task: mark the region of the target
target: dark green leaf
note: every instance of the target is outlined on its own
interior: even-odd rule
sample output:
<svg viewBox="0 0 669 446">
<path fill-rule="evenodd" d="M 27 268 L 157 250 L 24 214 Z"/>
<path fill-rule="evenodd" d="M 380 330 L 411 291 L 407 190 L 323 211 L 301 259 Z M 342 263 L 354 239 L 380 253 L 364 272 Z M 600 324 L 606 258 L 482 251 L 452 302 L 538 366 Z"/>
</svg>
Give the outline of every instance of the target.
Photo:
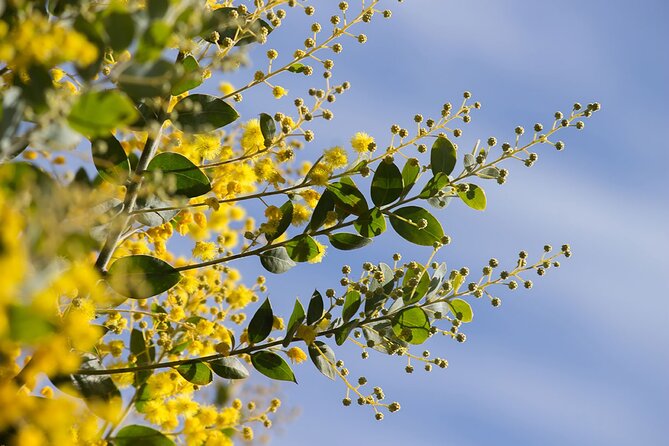
<svg viewBox="0 0 669 446">
<path fill-rule="evenodd" d="M 260 123 L 260 127 L 264 140 L 264 144 L 266 148 L 270 147 L 273 142 L 275 136 L 276 130 L 276 126 L 274 120 L 270 115 L 265 113 L 261 113 L 259 119 Z"/>
<path fill-rule="evenodd" d="M 315 240 L 309 236 L 301 235 L 289 241 L 284 245 L 289 257 L 296 262 L 305 262 L 311 260 L 320 254 L 321 251 Z"/>
<path fill-rule="evenodd" d="M 344 344 L 348 337 L 351 331 L 357 327 L 359 322 L 358 320 L 353 320 L 337 328 L 335 332 L 335 338 L 336 344 L 340 346 Z"/>
<path fill-rule="evenodd" d="M 209 178 L 193 163 L 187 158 L 181 154 L 170 152 L 164 152 L 155 156 L 148 165 L 147 170 L 155 175 L 158 172 L 162 172 L 162 179 L 173 177 L 175 180 L 175 189 L 167 191 L 177 195 L 182 195 L 191 198 L 199 196 L 208 193 L 211 189 L 211 184 Z"/>
<path fill-rule="evenodd" d="M 414 307 L 403 310 L 393 318 L 392 325 L 393 331 L 397 337 L 415 345 L 422 344 L 429 336 L 430 325 L 429 320 L 426 314 L 421 308 Z"/>
<path fill-rule="evenodd" d="M 336 380 L 337 374 L 335 367 L 336 360 L 334 352 L 328 345 L 320 341 L 316 341 L 309 346 L 308 350 L 310 358 L 318 370 L 324 375 L 333 381 Z"/>
<path fill-rule="evenodd" d="M 373 295 L 366 298 L 364 302 L 364 311 L 365 315 L 369 317 L 382 308 L 385 304 L 389 297 L 387 294 L 379 293 L 381 294 L 374 293 Z"/>
<path fill-rule="evenodd" d="M 170 0 L 147 0 L 147 10 L 151 18 L 161 18 L 165 16 L 169 8 Z"/>
<path fill-rule="evenodd" d="M 136 364 L 140 366 L 152 363 L 155 359 L 155 347 L 152 342 L 147 343 L 144 336 L 144 333 L 140 330 L 133 328 L 131 332 L 130 341 L 130 348 L 131 352 L 137 359 Z M 134 382 L 134 386 L 137 387 L 145 383 L 146 380 L 152 375 L 153 371 L 149 370 L 144 371 L 139 371 L 135 373 Z"/>
<path fill-rule="evenodd" d="M 113 11 L 104 18 L 104 27 L 107 34 L 109 45 L 115 52 L 120 52 L 129 47 L 133 40 L 135 31 L 135 24 L 130 13 L 120 11 Z"/>
<path fill-rule="evenodd" d="M 308 226 L 310 232 L 317 231 L 326 221 L 328 212 L 334 211 L 335 203 L 334 195 L 326 189 L 323 192 L 314 210 Z"/>
<path fill-rule="evenodd" d="M 245 379 L 249 377 L 249 372 L 240 360 L 235 357 L 231 356 L 229 357 L 225 357 L 212 361 L 208 363 L 214 373 L 222 378 L 235 380 L 240 379 Z"/>
<path fill-rule="evenodd" d="M 440 222 L 426 210 L 416 206 L 408 206 L 395 210 L 390 216 L 391 225 L 400 236 L 409 241 L 416 244 L 426 246 L 432 246 L 433 242 L 439 242 L 444 235 Z M 426 220 L 427 226 L 419 230 L 417 226 L 422 219 Z"/>
<path fill-rule="evenodd" d="M 159 294 L 170 289 L 180 281 L 181 277 L 180 273 L 167 263 L 157 258 L 146 255 L 135 255 L 120 258 L 111 265 L 106 278 L 111 287 L 120 294 L 131 298 L 144 299 Z"/>
<path fill-rule="evenodd" d="M 149 427 L 140 425 L 129 425 L 121 429 L 114 437 L 113 442 L 114 446 L 135 446 L 140 444 L 143 446 L 175 446 L 174 442 L 160 432 Z"/>
<path fill-rule="evenodd" d="M 467 301 L 460 299 L 453 299 L 447 302 L 456 318 L 465 323 L 471 322 L 473 319 L 473 311 L 470 305 Z"/>
<path fill-rule="evenodd" d="M 371 195 L 373 203 L 378 207 L 392 203 L 400 197 L 404 189 L 402 174 L 397 166 L 393 163 L 382 161 L 377 168 L 372 180 L 371 187 Z"/>
<path fill-rule="evenodd" d="M 334 247 L 341 250 L 352 250 L 364 247 L 372 242 L 372 238 L 363 237 L 359 235 L 350 233 L 338 233 L 336 234 L 329 234 L 328 236 L 331 244 Z"/>
<path fill-rule="evenodd" d="M 422 190 L 418 197 L 422 199 L 427 199 L 436 196 L 443 188 L 449 184 L 450 180 L 449 176 L 442 173 L 438 173 L 427 182 L 425 186 Z"/>
<path fill-rule="evenodd" d="M 122 92 L 114 90 L 90 91 L 78 97 L 68 116 L 68 123 L 75 130 L 88 137 L 106 136 L 113 130 L 131 123 L 137 119 L 138 114 L 132 101 Z"/>
<path fill-rule="evenodd" d="M 406 272 L 403 279 L 403 300 L 406 305 L 412 304 L 419 301 L 427 292 L 430 285 L 430 280 L 429 275 L 423 266 L 419 264 L 417 269 L 407 268 Z M 415 278 L 418 282 L 415 286 L 411 286 L 410 283 Z"/>
<path fill-rule="evenodd" d="M 354 222 L 354 227 L 358 232 L 358 233 L 364 237 L 375 237 L 386 231 L 386 222 L 383 214 L 380 209 L 375 207 L 361 215 Z"/>
<path fill-rule="evenodd" d="M 474 209 L 481 211 L 485 210 L 487 202 L 485 193 L 483 189 L 478 186 L 474 184 L 468 184 L 469 188 L 467 192 L 458 192 L 458 194 L 465 204 Z"/>
<path fill-rule="evenodd" d="M 231 106 L 221 99 L 212 96 L 200 94 L 192 94 L 181 100 L 175 105 L 170 118 L 177 128 L 187 133 L 192 133 L 196 134 L 209 132 L 234 122 L 239 116 L 237 112 Z"/>
<path fill-rule="evenodd" d="M 212 371 L 204 362 L 195 362 L 197 363 L 184 364 L 175 368 L 183 378 L 194 384 L 202 386 L 209 384 L 213 379 Z"/>
<path fill-rule="evenodd" d="M 38 313 L 31 307 L 23 305 L 10 305 L 5 309 L 9 324 L 9 338 L 14 341 L 29 344 L 38 341 L 55 332 L 56 326 L 43 315 Z"/>
<path fill-rule="evenodd" d="M 187 55 L 180 63 L 183 68 L 183 74 L 179 79 L 175 81 L 171 89 L 171 95 L 176 96 L 182 94 L 199 86 L 203 83 L 202 74 L 198 62 L 192 55 Z"/>
<path fill-rule="evenodd" d="M 362 193 L 358 190 L 356 186 L 342 180 L 342 181 L 327 185 L 327 190 L 331 192 L 334 196 L 336 204 L 342 208 L 347 212 L 356 215 L 360 215 L 368 210 L 368 205 Z"/>
<path fill-rule="evenodd" d="M 346 322 L 356 315 L 360 307 L 361 303 L 361 296 L 360 292 L 353 290 L 349 290 L 346 295 L 342 311 L 342 319 Z"/>
<path fill-rule="evenodd" d="M 291 381 L 297 383 L 293 372 L 288 364 L 281 357 L 274 353 L 267 351 L 259 351 L 259 352 L 251 354 L 251 361 L 254 368 L 264 375 L 272 379 L 276 380 Z"/>
<path fill-rule="evenodd" d="M 91 149 L 94 164 L 98 172 L 103 179 L 113 184 L 124 184 L 130 176 L 130 164 L 125 151 L 119 141 L 112 135 L 110 135 L 105 138 L 95 139 L 91 141 Z"/>
<path fill-rule="evenodd" d="M 162 59 L 143 63 L 131 62 L 117 74 L 116 79 L 119 88 L 133 98 L 138 99 L 166 96 L 170 91 L 171 87 L 176 75 L 174 64 Z"/>
<path fill-rule="evenodd" d="M 259 255 L 262 266 L 268 271 L 275 274 L 280 274 L 286 272 L 297 265 L 290 257 L 285 247 L 282 246 L 265 251 Z"/>
<path fill-rule="evenodd" d="M 306 317 L 304 309 L 299 299 L 296 299 L 293 310 L 289 319 L 284 340 L 282 344 L 285 348 L 289 345 L 293 338 L 297 330 L 302 323 Z"/>
<path fill-rule="evenodd" d="M 405 164 L 402 170 L 402 176 L 404 188 L 403 189 L 402 196 L 405 196 L 411 189 L 414 185 L 417 180 L 421 170 L 420 165 L 417 159 L 411 157 Z"/>
<path fill-rule="evenodd" d="M 272 330 L 273 322 L 273 311 L 268 297 L 254 315 L 249 323 L 248 330 L 248 336 L 250 343 L 256 344 L 267 338 Z"/>
<path fill-rule="evenodd" d="M 266 233 L 265 236 L 269 243 L 282 235 L 287 230 L 290 225 L 292 221 L 294 208 L 291 200 L 286 201 L 280 208 L 281 213 L 281 218 L 279 222 L 275 231 L 271 233 Z"/>
<path fill-rule="evenodd" d="M 441 172 L 447 175 L 451 174 L 457 162 L 457 153 L 455 147 L 451 141 L 444 137 L 440 136 L 436 140 L 431 149 L 431 168 L 434 175 Z"/>
<path fill-rule="evenodd" d="M 322 296 L 318 290 L 314 290 L 308 307 L 307 314 L 306 324 L 311 325 L 315 323 L 320 320 L 323 315 L 324 308 L 324 304 Z"/>
</svg>

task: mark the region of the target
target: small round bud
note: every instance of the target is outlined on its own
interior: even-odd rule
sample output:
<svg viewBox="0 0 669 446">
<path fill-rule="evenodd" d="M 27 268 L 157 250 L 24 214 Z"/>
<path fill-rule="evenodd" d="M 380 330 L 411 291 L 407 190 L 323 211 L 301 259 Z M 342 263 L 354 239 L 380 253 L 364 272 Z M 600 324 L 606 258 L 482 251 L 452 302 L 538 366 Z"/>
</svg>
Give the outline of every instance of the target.
<svg viewBox="0 0 669 446">
<path fill-rule="evenodd" d="M 455 339 L 457 342 L 464 343 L 466 340 L 466 335 L 463 333 L 458 333 L 457 335 L 456 333 Z"/>
<path fill-rule="evenodd" d="M 524 129 L 522 126 L 519 126 L 514 129 L 516 130 L 514 130 L 517 135 L 523 135 L 525 130 Z"/>
<path fill-rule="evenodd" d="M 499 307 L 501 304 L 502 303 L 500 298 L 496 297 L 495 297 L 491 299 L 491 305 L 494 307 Z"/>
</svg>

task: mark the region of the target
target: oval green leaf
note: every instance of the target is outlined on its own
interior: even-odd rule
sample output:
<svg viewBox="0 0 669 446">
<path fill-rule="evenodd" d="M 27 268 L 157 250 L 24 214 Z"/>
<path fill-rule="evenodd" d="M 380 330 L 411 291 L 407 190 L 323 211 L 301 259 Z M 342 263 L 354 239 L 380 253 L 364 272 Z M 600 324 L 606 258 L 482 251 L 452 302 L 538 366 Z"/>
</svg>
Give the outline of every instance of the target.
<svg viewBox="0 0 669 446">
<path fill-rule="evenodd" d="M 359 216 L 354 222 L 354 227 L 362 237 L 375 237 L 386 231 L 386 222 L 383 214 L 380 209 L 375 207 Z"/>
<path fill-rule="evenodd" d="M 286 272 L 296 266 L 296 263 L 290 257 L 285 247 L 281 246 L 282 247 L 273 248 L 263 252 L 260 256 L 261 265 L 268 271 L 275 274 L 280 274 Z"/>
<path fill-rule="evenodd" d="M 383 161 L 378 166 L 372 180 L 370 193 L 372 200 L 376 206 L 381 206 L 392 203 L 400 197 L 404 189 L 402 174 L 397 166 L 392 162 L 390 163 Z"/>
<path fill-rule="evenodd" d="M 113 263 L 109 269 L 106 279 L 110 286 L 119 293 L 127 297 L 139 299 L 147 298 L 161 293 L 170 289 L 182 279 L 180 273 L 167 263 L 157 258 L 146 255 L 134 255 L 120 258 Z"/>
<path fill-rule="evenodd" d="M 276 125 L 274 121 L 273 117 L 266 113 L 261 113 L 259 117 L 260 127 L 264 140 L 264 144 L 266 148 L 270 147 L 272 145 L 276 132 Z"/>
<path fill-rule="evenodd" d="M 191 55 L 184 58 L 180 63 L 184 73 L 176 80 L 175 80 L 171 89 L 171 95 L 176 96 L 198 87 L 203 82 L 202 75 L 198 61 Z"/>
<path fill-rule="evenodd" d="M 284 246 L 290 258 L 296 262 L 306 262 L 316 257 L 321 251 L 315 240 L 309 236 L 301 235 L 287 242 Z"/>
<path fill-rule="evenodd" d="M 336 234 L 328 234 L 329 240 L 333 247 L 342 250 L 352 250 L 361 248 L 371 243 L 372 239 L 367 237 L 363 237 L 359 235 L 350 233 L 338 233 Z"/>
<path fill-rule="evenodd" d="M 406 161 L 401 173 L 403 181 L 404 188 L 402 194 L 404 196 L 409 192 L 416 182 L 420 173 L 420 164 L 417 159 L 413 158 Z"/>
<path fill-rule="evenodd" d="M 193 163 L 187 158 L 181 154 L 170 152 L 165 152 L 157 155 L 150 162 L 147 169 L 150 172 L 155 173 L 160 171 L 164 177 L 174 177 L 176 188 L 172 191 L 167 191 L 177 195 L 182 195 L 191 198 L 199 196 L 208 193 L 211 189 L 211 184 L 209 178 Z"/>
<path fill-rule="evenodd" d="M 130 124 L 138 118 L 138 113 L 129 97 L 120 91 L 112 90 L 88 91 L 77 98 L 67 118 L 70 127 L 89 138 L 96 137 L 105 137 L 115 129 Z"/>
<path fill-rule="evenodd" d="M 406 309 L 400 312 L 393 318 L 392 325 L 393 331 L 398 338 L 415 345 L 422 344 L 429 336 L 430 324 L 427 314 L 420 308 L 415 307 Z"/>
<path fill-rule="evenodd" d="M 467 192 L 458 192 L 458 194 L 465 204 L 466 204 L 473 209 L 480 211 L 484 211 L 487 205 L 487 201 L 486 196 L 484 190 L 480 187 L 474 184 L 468 184 L 469 188 Z"/>
<path fill-rule="evenodd" d="M 324 308 L 324 304 L 322 296 L 318 290 L 314 290 L 308 308 L 307 313 L 307 317 L 306 321 L 307 325 L 311 325 L 315 323 L 320 320 L 323 315 Z"/>
<path fill-rule="evenodd" d="M 412 304 L 419 301 L 428 291 L 430 284 L 430 280 L 429 275 L 422 265 L 417 265 L 419 266 L 417 270 L 408 267 L 403 279 L 403 284 L 402 288 L 403 292 L 403 300 L 406 305 Z M 417 279 L 417 284 L 411 287 L 410 283 L 412 279 Z"/>
<path fill-rule="evenodd" d="M 175 443 L 159 431 L 146 426 L 138 425 L 130 425 L 121 429 L 113 438 L 113 444 L 116 446 L 134 446 L 140 444 L 144 446 L 174 446 Z"/>
<path fill-rule="evenodd" d="M 122 69 L 116 76 L 115 80 L 120 89 L 136 100 L 146 98 L 163 97 L 169 94 L 172 84 L 177 74 L 173 63 L 162 59 L 143 63 L 132 62 Z"/>
<path fill-rule="evenodd" d="M 234 108 L 221 99 L 209 95 L 197 94 L 193 94 L 179 101 L 175 106 L 170 117 L 175 126 L 184 132 L 196 134 L 201 133 L 206 133 L 234 122 L 239 116 Z"/>
<path fill-rule="evenodd" d="M 130 174 L 130 163 L 125 151 L 120 143 L 112 134 L 105 138 L 99 138 L 91 140 L 91 150 L 94 164 L 101 178 L 113 184 L 122 184 L 126 182 Z"/>
<path fill-rule="evenodd" d="M 289 381 L 297 383 L 293 372 L 289 365 L 279 356 L 273 352 L 265 351 L 260 351 L 251 355 L 251 362 L 255 369 L 269 378 L 276 380 Z"/>
<path fill-rule="evenodd" d="M 302 323 L 306 317 L 304 309 L 299 299 L 296 299 L 293 310 L 289 319 L 288 326 L 287 324 L 286 334 L 282 343 L 283 346 L 286 347 L 290 344 L 297 330 Z"/>
<path fill-rule="evenodd" d="M 208 363 L 214 373 L 220 377 L 227 379 L 231 379 L 236 380 L 241 379 L 245 379 L 249 377 L 249 372 L 239 359 L 231 356 L 232 357 L 223 357 Z"/>
<path fill-rule="evenodd" d="M 424 246 L 432 246 L 433 242 L 439 242 L 444 235 L 443 229 L 439 221 L 426 210 L 420 207 L 414 206 L 409 206 L 395 210 L 390 216 L 390 223 L 398 234 L 405 239 L 413 243 Z M 426 220 L 427 226 L 419 230 L 417 225 L 422 219 Z"/>
<path fill-rule="evenodd" d="M 438 173 L 443 173 L 447 175 L 451 174 L 457 162 L 457 152 L 455 147 L 451 141 L 444 137 L 440 136 L 436 140 L 433 145 L 431 151 L 431 168 L 434 175 Z"/>
<path fill-rule="evenodd" d="M 360 307 L 361 303 L 361 293 L 355 290 L 351 290 L 347 292 L 342 310 L 342 319 L 346 322 L 356 315 Z"/>
<path fill-rule="evenodd" d="M 473 319 L 473 311 L 469 303 L 462 299 L 453 299 L 447 302 L 455 317 L 464 323 L 470 323 Z"/>
<path fill-rule="evenodd" d="M 203 386 L 209 384 L 213 379 L 212 371 L 204 362 L 198 362 L 181 365 L 175 368 L 182 377 L 193 384 Z"/>
<path fill-rule="evenodd" d="M 268 297 L 254 315 L 249 323 L 248 330 L 249 343 L 255 344 L 264 340 L 271 333 L 274 319 L 273 318 L 273 311 Z"/>
<path fill-rule="evenodd" d="M 334 352 L 328 345 L 321 341 L 315 341 L 313 344 L 309 345 L 308 352 L 311 360 L 318 370 L 324 375 L 333 381 L 336 380 L 337 374 L 335 367 L 336 359 Z"/>
<path fill-rule="evenodd" d="M 327 185 L 327 190 L 333 194 L 337 205 L 338 205 L 348 213 L 360 216 L 369 209 L 365 198 L 355 185 L 348 182 L 341 181 Z"/>
</svg>

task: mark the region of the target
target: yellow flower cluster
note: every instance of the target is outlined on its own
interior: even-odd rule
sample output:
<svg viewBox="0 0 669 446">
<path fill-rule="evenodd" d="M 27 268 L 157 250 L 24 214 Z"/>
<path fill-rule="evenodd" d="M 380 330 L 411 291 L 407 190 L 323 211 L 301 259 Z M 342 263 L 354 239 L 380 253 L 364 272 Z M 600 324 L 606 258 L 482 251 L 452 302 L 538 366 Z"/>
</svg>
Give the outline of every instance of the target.
<svg viewBox="0 0 669 446">
<path fill-rule="evenodd" d="M 9 28 L 6 22 L 0 20 L 0 61 L 16 69 L 25 69 L 34 64 L 38 64 L 49 68 L 65 62 L 72 62 L 82 66 L 89 65 L 98 58 L 98 50 L 83 35 L 67 27 L 63 26 L 62 22 L 49 22 L 46 17 L 40 14 L 34 14 L 24 20 L 19 20 L 14 28 Z"/>
</svg>

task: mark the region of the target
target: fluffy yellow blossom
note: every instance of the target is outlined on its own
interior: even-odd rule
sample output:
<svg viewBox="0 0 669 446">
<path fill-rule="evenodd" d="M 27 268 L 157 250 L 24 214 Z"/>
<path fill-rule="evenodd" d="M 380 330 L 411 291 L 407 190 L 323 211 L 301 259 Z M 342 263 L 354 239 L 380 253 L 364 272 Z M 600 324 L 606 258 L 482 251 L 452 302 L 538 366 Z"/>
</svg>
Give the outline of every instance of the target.
<svg viewBox="0 0 669 446">
<path fill-rule="evenodd" d="M 211 160 L 216 158 L 220 154 L 221 150 L 220 135 L 214 133 L 209 134 L 203 134 L 195 135 L 193 138 L 192 144 L 194 148 L 201 157 L 206 160 Z"/>
<path fill-rule="evenodd" d="M 240 309 L 245 307 L 253 301 L 255 297 L 255 295 L 252 290 L 243 285 L 239 285 L 230 291 L 230 294 L 226 298 L 226 300 L 229 304 L 232 309 Z"/>
<path fill-rule="evenodd" d="M 316 335 L 316 331 L 314 327 L 304 325 L 300 325 L 296 333 L 296 336 L 302 339 L 308 345 L 314 342 Z"/>
<path fill-rule="evenodd" d="M 359 153 L 363 153 L 368 151 L 370 144 L 374 143 L 374 138 L 366 133 L 362 132 L 358 132 L 351 138 L 351 144 L 354 150 Z"/>
<path fill-rule="evenodd" d="M 314 185 L 322 186 L 326 185 L 332 174 L 332 169 L 321 163 L 319 163 L 310 170 L 309 174 L 309 178 Z"/>
<path fill-rule="evenodd" d="M 218 415 L 217 423 L 218 427 L 223 428 L 234 426 L 238 424 L 240 420 L 241 415 L 238 409 L 233 407 L 229 407 L 222 409 Z"/>
<path fill-rule="evenodd" d="M 215 243 L 211 242 L 207 242 L 197 241 L 192 252 L 193 256 L 206 261 L 211 260 L 215 258 L 217 253 L 217 248 Z"/>
<path fill-rule="evenodd" d="M 301 363 L 305 361 L 307 357 L 304 351 L 298 347 L 292 347 L 287 351 L 287 355 L 291 361 L 295 364 L 297 364 Z"/>
<path fill-rule="evenodd" d="M 323 162 L 325 165 L 333 169 L 335 169 L 346 166 L 348 161 L 347 156 L 346 150 L 338 146 L 324 151 Z"/>
<path fill-rule="evenodd" d="M 259 160 L 255 163 L 254 168 L 254 172 L 259 181 L 266 181 L 275 185 L 276 187 L 279 183 L 283 183 L 286 181 L 279 172 L 274 162 L 271 158 L 267 157 Z"/>
<path fill-rule="evenodd" d="M 252 119 L 243 125 L 243 129 L 242 136 L 240 140 L 240 144 L 245 151 L 251 153 L 264 150 L 264 140 L 258 119 Z"/>
<path fill-rule="evenodd" d="M 311 211 L 306 207 L 296 202 L 293 207 L 293 215 L 291 223 L 295 226 L 299 226 L 307 222 L 311 215 Z"/>
<path fill-rule="evenodd" d="M 235 91 L 235 90 L 234 86 L 230 83 L 224 81 L 220 83 L 218 88 L 221 93 L 225 96 L 229 95 L 230 94 Z"/>
<path fill-rule="evenodd" d="M 307 189 L 300 192 L 299 195 L 302 197 L 309 207 L 314 208 L 317 204 L 320 198 L 320 194 L 316 191 L 312 189 Z"/>
<path fill-rule="evenodd" d="M 288 91 L 282 87 L 280 86 L 277 86 L 273 87 L 272 92 L 273 96 L 277 99 L 279 99 L 286 95 L 287 95 Z"/>
</svg>

